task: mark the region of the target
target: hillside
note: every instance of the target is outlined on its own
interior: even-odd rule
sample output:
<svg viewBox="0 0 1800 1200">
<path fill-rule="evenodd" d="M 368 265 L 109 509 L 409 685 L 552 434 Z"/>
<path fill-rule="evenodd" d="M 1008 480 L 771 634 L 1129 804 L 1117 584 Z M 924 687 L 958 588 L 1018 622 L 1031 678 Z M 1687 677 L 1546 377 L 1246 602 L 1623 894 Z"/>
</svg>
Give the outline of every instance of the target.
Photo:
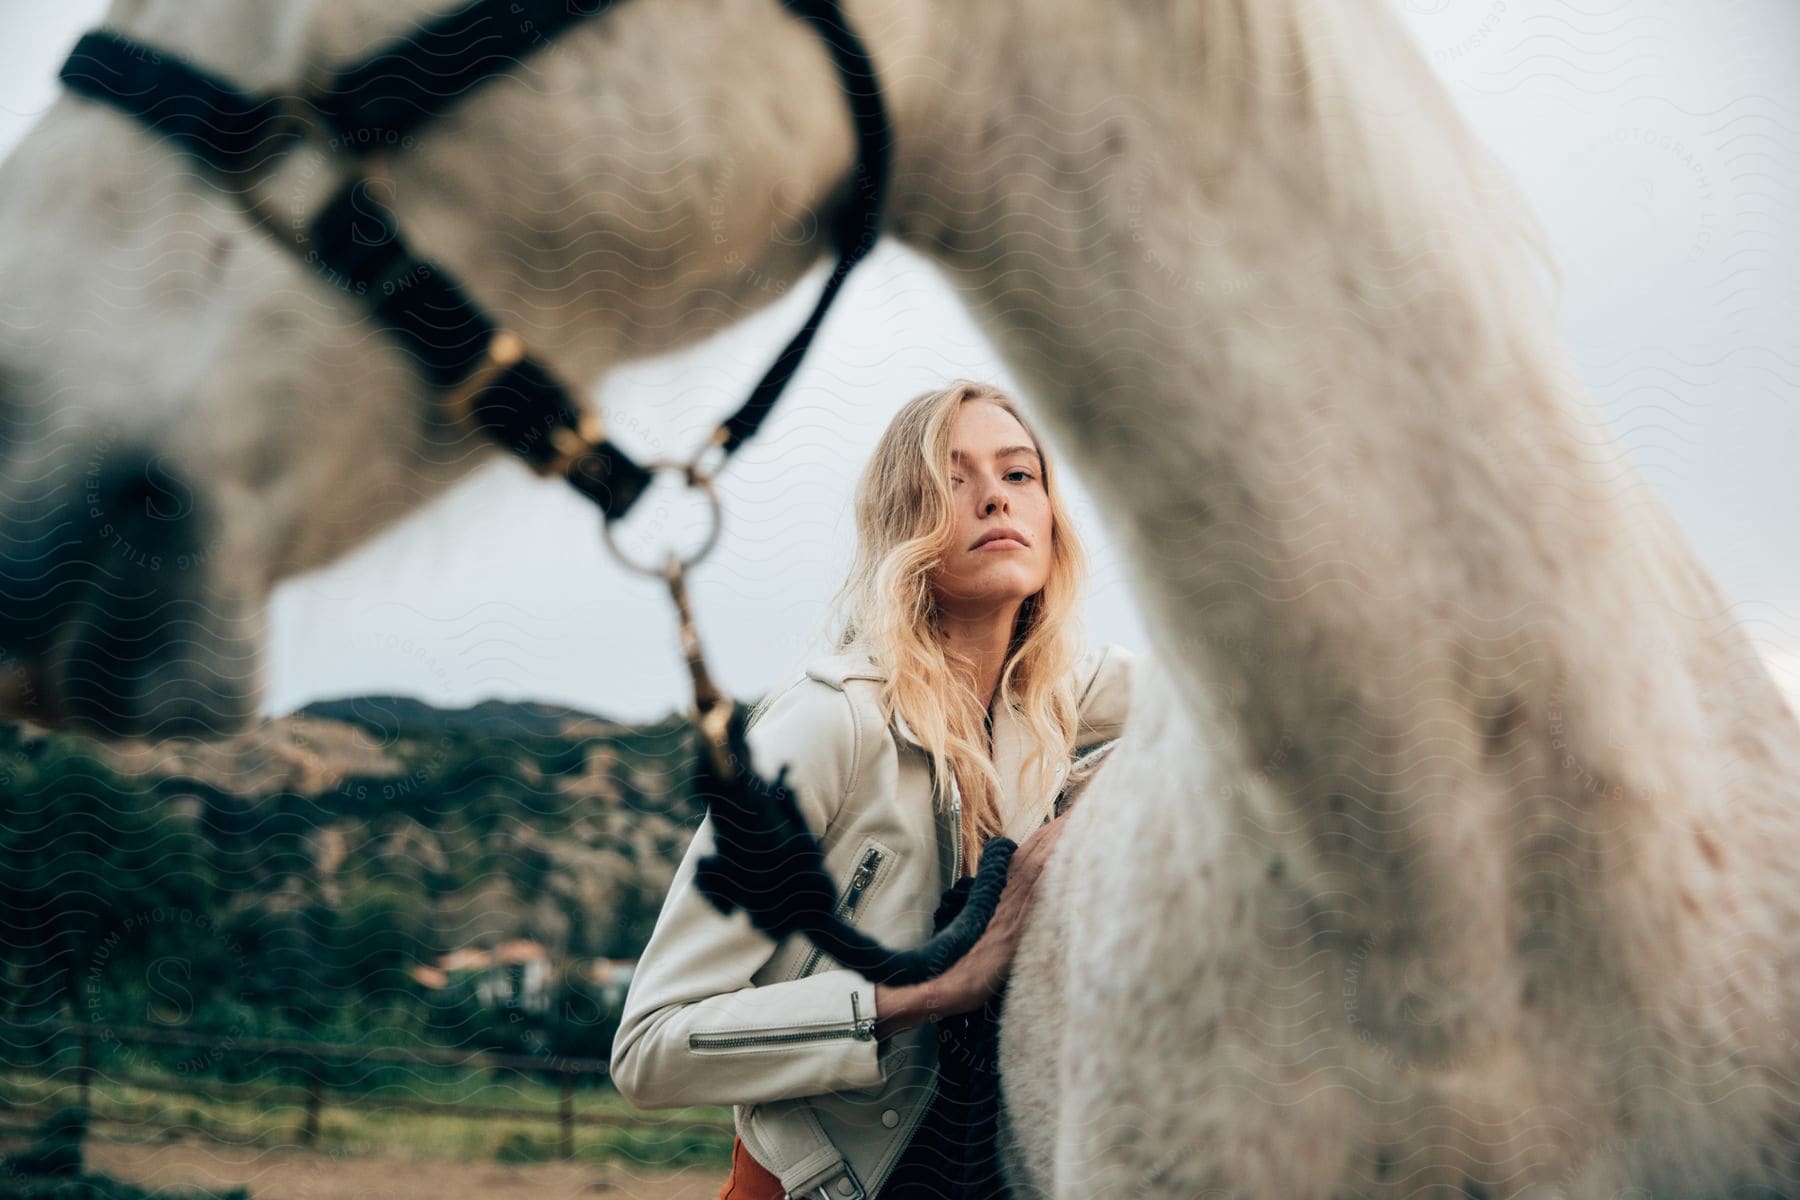
<svg viewBox="0 0 1800 1200">
<path fill-rule="evenodd" d="M 690 797 L 691 727 L 680 717 L 635 727 L 557 706 L 492 702 L 452 711 L 402 697 L 355 697 L 315 704 L 226 740 L 101 743 L 23 723 L 0 726 L 0 786 L 8 813 L 0 825 L 0 1020 L 16 1022 L 55 1014 L 95 1021 L 197 1023 L 280 1031 L 359 1032 L 370 1012 L 394 1027 L 432 1027 L 458 1043 L 489 1019 L 465 996 L 430 993 L 406 973 L 453 950 L 532 938 L 563 971 L 548 1023 L 579 1009 L 578 1029 L 538 1035 L 566 1052 L 603 1053 L 611 1025 L 572 968 L 580 959 L 635 957 L 648 935 L 680 854 L 702 814 Z"/>
</svg>

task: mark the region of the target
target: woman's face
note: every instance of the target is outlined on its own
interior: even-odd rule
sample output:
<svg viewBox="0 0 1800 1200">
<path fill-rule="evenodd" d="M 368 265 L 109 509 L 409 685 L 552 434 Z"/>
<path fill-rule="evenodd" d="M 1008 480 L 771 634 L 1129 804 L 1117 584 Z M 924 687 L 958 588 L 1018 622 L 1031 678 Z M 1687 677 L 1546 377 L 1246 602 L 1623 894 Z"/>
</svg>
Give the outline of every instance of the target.
<svg viewBox="0 0 1800 1200">
<path fill-rule="evenodd" d="M 977 400 L 963 402 L 953 424 L 951 470 L 954 528 L 951 544 L 932 577 L 940 606 L 973 614 L 1020 601 L 1040 591 L 1048 580 L 1052 558 L 1052 517 L 1040 460 L 1032 438 L 1015 417 L 995 404 Z"/>
</svg>

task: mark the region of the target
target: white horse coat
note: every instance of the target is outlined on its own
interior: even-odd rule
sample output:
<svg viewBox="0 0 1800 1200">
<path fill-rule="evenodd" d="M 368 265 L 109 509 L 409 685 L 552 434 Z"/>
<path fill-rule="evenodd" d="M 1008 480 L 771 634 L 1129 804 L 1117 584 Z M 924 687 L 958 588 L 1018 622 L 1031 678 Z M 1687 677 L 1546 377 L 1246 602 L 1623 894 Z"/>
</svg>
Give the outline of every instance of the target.
<svg viewBox="0 0 1800 1200">
<path fill-rule="evenodd" d="M 1126 548 L 1161 666 L 1144 676 L 1127 736 L 1075 812 L 1014 971 L 1002 1038 L 1012 1178 L 1029 1195 L 1168 1197 L 1760 1195 L 1800 1191 L 1800 889 L 1795 722 L 1725 603 L 1573 386 L 1540 287 L 1530 222 L 1392 16 L 1377 0 L 859 1 L 848 6 L 881 69 L 898 137 L 891 229 L 958 282 Z M 149 455 L 192 496 L 203 554 L 152 568 L 95 540 L 138 584 L 205 600 L 203 628 L 162 646 L 155 673 L 113 684 L 122 727 L 150 727 L 202 705 L 223 725 L 255 712 L 257 623 L 271 582 L 337 556 L 469 470 L 483 446 L 440 421 L 394 343 L 247 222 L 235 204 L 118 113 L 65 97 L 0 170 L 0 403 L 8 414 L 0 524 L 43 530 L 46 505 L 74 502 L 106 446 Z M 631 0 L 483 90 L 392 155 L 393 203 L 408 236 L 573 380 L 696 339 L 771 299 L 825 250 L 814 212 L 838 199 L 853 149 L 836 77 L 815 37 L 771 0 Z M 109 23 L 254 87 L 311 81 L 448 6 L 443 0 L 117 0 Z M 105 605 L 57 613 L 54 635 L 18 663 L 16 689 L 51 710 L 90 688 L 80 648 L 105 628 Z M 266 198 L 299 210 L 336 180 L 337 161 L 315 152 L 291 161 Z"/>
</svg>

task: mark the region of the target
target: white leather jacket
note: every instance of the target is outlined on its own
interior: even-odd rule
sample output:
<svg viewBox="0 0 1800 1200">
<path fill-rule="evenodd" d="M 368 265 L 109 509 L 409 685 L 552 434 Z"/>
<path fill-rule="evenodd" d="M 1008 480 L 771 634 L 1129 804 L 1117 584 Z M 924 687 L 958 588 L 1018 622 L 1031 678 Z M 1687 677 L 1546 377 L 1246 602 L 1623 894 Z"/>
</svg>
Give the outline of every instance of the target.
<svg viewBox="0 0 1800 1200">
<path fill-rule="evenodd" d="M 740 911 L 724 917 L 692 885 L 697 862 L 715 846 L 710 815 L 697 826 L 632 978 L 611 1055 L 611 1075 L 621 1095 L 642 1109 L 731 1103 L 738 1134 L 757 1161 L 778 1177 L 790 1197 L 873 1198 L 896 1162 L 936 1093 L 937 1027 L 929 1023 L 882 1040 L 875 1037 L 874 986 L 794 934 L 775 945 Z M 891 947 L 915 946 L 929 937 L 939 897 L 962 873 L 960 795 L 952 779 L 949 805 L 938 805 L 929 756 L 901 717 L 884 725 L 877 696 L 881 676 L 865 654 L 820 656 L 783 685 L 747 733 L 753 764 L 767 778 L 789 763 L 788 780 L 807 826 L 822 833 L 826 869 L 838 887 L 840 914 Z M 1128 708 L 1133 653 L 1110 643 L 1093 646 L 1078 666 L 1078 751 L 1118 737 Z M 1013 712 L 995 712 L 992 731 L 1007 835 L 1020 842 L 1046 818 L 1069 765 L 1063 764 L 1046 796 L 1022 796 L 1023 724 Z"/>
</svg>

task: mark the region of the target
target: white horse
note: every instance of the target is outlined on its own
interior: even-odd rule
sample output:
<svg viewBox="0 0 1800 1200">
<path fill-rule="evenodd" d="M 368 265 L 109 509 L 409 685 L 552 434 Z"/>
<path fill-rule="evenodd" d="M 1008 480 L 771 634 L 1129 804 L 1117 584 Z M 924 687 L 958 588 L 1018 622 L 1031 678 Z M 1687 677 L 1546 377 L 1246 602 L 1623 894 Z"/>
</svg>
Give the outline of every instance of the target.
<svg viewBox="0 0 1800 1200">
<path fill-rule="evenodd" d="M 1390 12 L 1375 0 L 855 1 L 848 8 L 880 67 L 899 141 L 889 229 L 957 280 L 1127 548 L 1162 669 L 1144 676 L 1126 737 L 1075 812 L 1010 984 L 1002 1047 L 1013 1180 L 1027 1194 L 1170 1197 L 1761 1195 L 1800 1191 L 1800 888 L 1795 721 L 1719 594 L 1572 387 L 1536 277 L 1530 224 Z M 271 582 L 333 558 L 437 493 L 491 450 L 443 421 L 394 342 L 248 222 L 237 205 L 116 112 L 69 97 L 58 102 L 0 174 L 0 375 L 8 568 L 38 582 L 3 579 L 20 698 L 40 711 L 128 730 L 239 724 L 254 711 L 259 617 Z M 695 339 L 762 305 L 825 251 L 818 214 L 841 202 L 853 141 L 837 79 L 815 35 L 772 0 L 635 0 L 576 30 L 394 152 L 394 204 L 409 236 L 573 380 Z M 108 23 L 253 87 L 311 82 L 449 6 L 444 0 L 117 0 Z M 337 160 L 316 151 L 289 162 L 269 199 L 298 208 L 335 178 Z"/>
</svg>

